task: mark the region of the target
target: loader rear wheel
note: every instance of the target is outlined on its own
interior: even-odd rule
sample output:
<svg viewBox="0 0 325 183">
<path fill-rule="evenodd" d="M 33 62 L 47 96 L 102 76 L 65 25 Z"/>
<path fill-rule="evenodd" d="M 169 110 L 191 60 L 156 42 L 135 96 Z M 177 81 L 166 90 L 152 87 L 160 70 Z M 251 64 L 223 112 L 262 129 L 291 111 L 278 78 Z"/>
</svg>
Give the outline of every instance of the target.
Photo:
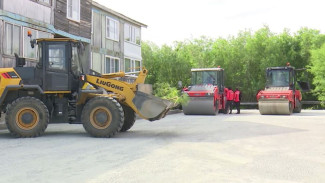
<svg viewBox="0 0 325 183">
<path fill-rule="evenodd" d="M 91 136 L 98 137 L 111 137 L 119 132 L 123 125 L 124 121 L 124 116 L 122 106 L 115 99 L 106 97 L 95 97 L 87 102 L 82 112 L 81 120 L 85 129 Z"/>
<path fill-rule="evenodd" d="M 296 108 L 293 109 L 293 112 L 296 113 L 301 113 L 302 106 L 301 102 L 297 99 L 296 100 Z"/>
<path fill-rule="evenodd" d="M 12 135 L 19 137 L 34 137 L 39 136 L 44 133 L 44 132 L 47 127 L 49 120 L 49 113 L 47 108 L 43 102 L 38 99 L 31 97 L 23 97 L 15 100 L 8 108 L 6 114 L 6 119 L 5 117 L 7 127 Z"/>
<path fill-rule="evenodd" d="M 124 112 L 124 123 L 120 131 L 121 132 L 125 132 L 129 130 L 134 124 L 136 120 L 136 116 L 135 113 L 132 108 L 129 107 L 125 105 L 122 105 Z"/>
</svg>

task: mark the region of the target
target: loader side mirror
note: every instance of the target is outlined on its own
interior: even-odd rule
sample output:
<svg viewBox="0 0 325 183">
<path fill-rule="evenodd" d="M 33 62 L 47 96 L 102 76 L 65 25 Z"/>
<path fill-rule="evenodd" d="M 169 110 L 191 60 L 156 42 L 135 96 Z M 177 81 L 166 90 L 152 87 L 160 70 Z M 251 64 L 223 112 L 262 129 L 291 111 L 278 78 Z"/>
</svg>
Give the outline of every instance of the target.
<svg viewBox="0 0 325 183">
<path fill-rule="evenodd" d="M 16 67 L 23 67 L 26 63 L 25 58 L 20 58 L 17 53 L 13 54 L 15 55 L 16 61 Z"/>
<path fill-rule="evenodd" d="M 297 83 L 303 92 L 309 92 L 310 90 L 310 86 L 309 82 L 297 81 Z"/>
<path fill-rule="evenodd" d="M 31 47 L 34 48 L 36 43 L 36 40 L 34 39 L 32 40 L 30 40 Z"/>
<path fill-rule="evenodd" d="M 34 48 L 36 43 L 36 40 L 34 39 L 32 39 L 32 34 L 31 30 L 28 30 L 27 33 L 28 37 L 30 37 L 30 43 L 32 48 Z"/>
</svg>

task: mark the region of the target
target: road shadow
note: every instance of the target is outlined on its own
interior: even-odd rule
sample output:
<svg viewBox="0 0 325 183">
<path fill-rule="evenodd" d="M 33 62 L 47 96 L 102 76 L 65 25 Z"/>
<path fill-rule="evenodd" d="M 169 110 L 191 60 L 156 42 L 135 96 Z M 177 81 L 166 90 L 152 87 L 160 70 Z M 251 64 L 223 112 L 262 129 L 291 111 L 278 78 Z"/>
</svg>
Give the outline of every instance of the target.
<svg viewBox="0 0 325 183">
<path fill-rule="evenodd" d="M 221 121 L 216 124 L 211 125 L 208 129 L 195 129 L 195 126 L 183 128 L 181 131 L 177 128 L 165 130 L 162 128 L 158 128 L 151 130 L 145 130 L 131 129 L 130 131 L 118 134 L 116 138 L 129 139 L 146 139 L 150 138 L 158 140 L 170 140 L 176 142 L 220 142 L 224 141 L 244 139 L 265 136 L 272 136 L 293 133 L 299 133 L 307 131 L 300 129 L 267 124 L 242 121 L 231 122 L 225 121 Z"/>
</svg>

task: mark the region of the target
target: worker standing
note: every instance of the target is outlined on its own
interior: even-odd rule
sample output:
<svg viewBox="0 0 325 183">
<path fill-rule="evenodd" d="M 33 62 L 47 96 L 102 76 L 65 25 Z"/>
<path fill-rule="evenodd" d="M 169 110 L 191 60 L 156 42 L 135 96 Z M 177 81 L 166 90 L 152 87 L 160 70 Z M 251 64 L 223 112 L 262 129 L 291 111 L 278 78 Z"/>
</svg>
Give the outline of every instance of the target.
<svg viewBox="0 0 325 183">
<path fill-rule="evenodd" d="M 228 88 L 227 96 L 227 100 L 226 109 L 229 109 L 230 110 L 229 114 L 232 114 L 233 103 L 234 99 L 234 93 L 231 87 Z"/>
<path fill-rule="evenodd" d="M 240 103 L 242 95 L 238 88 L 237 87 L 234 93 L 234 104 L 237 110 L 237 113 L 235 114 L 240 114 Z"/>
</svg>

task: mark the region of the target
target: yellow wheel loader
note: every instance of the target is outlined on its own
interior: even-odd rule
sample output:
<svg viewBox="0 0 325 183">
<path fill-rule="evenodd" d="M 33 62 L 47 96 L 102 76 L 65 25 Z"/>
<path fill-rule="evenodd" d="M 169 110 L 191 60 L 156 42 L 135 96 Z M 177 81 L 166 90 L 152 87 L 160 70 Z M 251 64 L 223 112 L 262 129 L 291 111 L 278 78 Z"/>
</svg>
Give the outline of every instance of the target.
<svg viewBox="0 0 325 183">
<path fill-rule="evenodd" d="M 21 58 L 16 55 L 16 67 L 12 68 L 0 68 L 0 108 L 2 113 L 5 113 L 5 118 L 6 124 L 11 134 L 17 137 L 35 137 L 43 134 L 49 123 L 56 122 L 82 123 L 85 129 L 91 136 L 98 137 L 110 137 L 117 133 L 129 130 L 135 122 L 135 114 L 150 121 L 157 120 L 165 116 L 171 105 L 169 101 L 161 99 L 139 90 L 144 82 L 148 71 L 145 68 L 140 71 L 138 76 L 132 84 L 118 79 L 125 76 L 124 72 L 117 73 L 103 74 L 95 73 L 84 75 L 81 63 L 79 59 L 82 48 L 82 43 L 72 39 L 64 38 L 54 38 L 52 39 L 39 39 L 31 41 L 31 46 L 37 45 L 39 60 L 36 62 L 34 67 L 24 67 L 25 63 L 25 58 Z"/>
</svg>

